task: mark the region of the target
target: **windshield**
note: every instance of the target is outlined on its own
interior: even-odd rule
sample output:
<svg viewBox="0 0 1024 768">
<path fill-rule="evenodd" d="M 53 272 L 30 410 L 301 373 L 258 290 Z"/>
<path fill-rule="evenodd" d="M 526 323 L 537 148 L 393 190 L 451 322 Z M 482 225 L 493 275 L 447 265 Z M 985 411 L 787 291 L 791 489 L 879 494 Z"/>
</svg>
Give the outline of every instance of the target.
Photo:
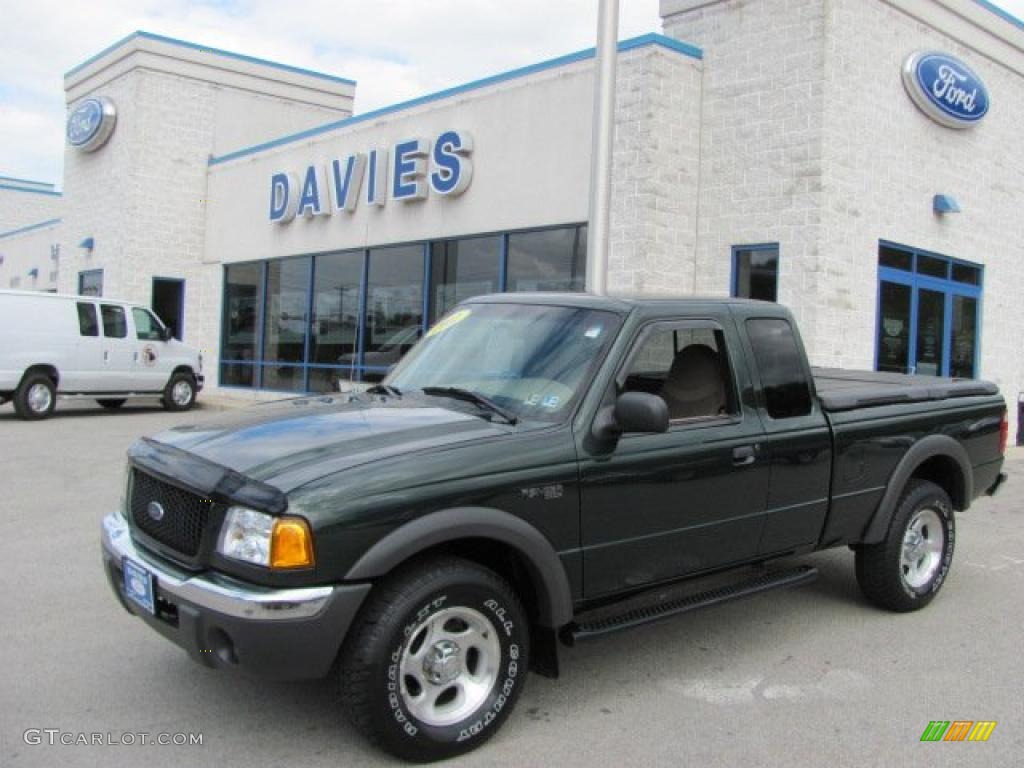
<svg viewBox="0 0 1024 768">
<path fill-rule="evenodd" d="M 620 318 L 614 313 L 590 309 L 522 304 L 471 304 L 456 308 L 440 320 L 398 365 L 384 382 L 404 392 L 431 387 L 452 387 L 468 390 L 484 396 L 522 420 L 560 421 L 569 413 L 620 324 Z"/>
</svg>

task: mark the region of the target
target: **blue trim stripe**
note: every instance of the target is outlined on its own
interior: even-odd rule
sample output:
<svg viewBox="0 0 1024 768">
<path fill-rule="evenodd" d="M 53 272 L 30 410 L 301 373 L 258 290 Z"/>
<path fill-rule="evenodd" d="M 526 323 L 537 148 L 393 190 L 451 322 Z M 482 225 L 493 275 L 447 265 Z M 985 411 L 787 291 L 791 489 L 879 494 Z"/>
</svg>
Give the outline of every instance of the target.
<svg viewBox="0 0 1024 768">
<path fill-rule="evenodd" d="M 208 163 L 212 166 L 357 124 L 415 107 L 510 80 L 593 58 L 595 54 L 595 48 L 590 48 L 484 78 L 368 112 L 359 114 L 215 157 L 211 157 Z M 618 48 L 620 52 L 633 50 L 644 46 L 655 45 L 700 60 L 703 56 L 701 49 L 658 33 L 651 33 L 619 42 Z"/>
<path fill-rule="evenodd" d="M 977 4 L 1008 22 L 1021 29 L 1024 29 L 1024 20 L 1021 19 L 1002 8 L 987 0 L 973 0 Z"/>
<path fill-rule="evenodd" d="M 0 190 L 5 190 L 23 192 L 61 197 L 63 193 L 52 190 L 43 189 L 5 184 L 0 184 Z"/>
<path fill-rule="evenodd" d="M 0 183 L 11 183 L 19 185 L 25 184 L 40 187 L 46 187 L 52 190 L 55 185 L 54 183 L 41 181 L 24 179 L 13 177 L 0 176 Z"/>
<path fill-rule="evenodd" d="M 63 220 L 59 218 L 52 219 L 0 233 L 0 238 L 5 238 L 31 231 L 48 227 L 59 223 Z"/>
<path fill-rule="evenodd" d="M 93 63 L 132 40 L 138 38 L 175 45 L 197 51 L 214 54 L 241 61 L 275 68 L 280 70 L 314 77 L 334 82 L 355 86 L 357 81 L 350 79 L 328 74 L 247 55 L 241 54 L 139 30 L 126 36 L 107 48 L 66 72 L 64 77 L 68 78 Z"/>
</svg>

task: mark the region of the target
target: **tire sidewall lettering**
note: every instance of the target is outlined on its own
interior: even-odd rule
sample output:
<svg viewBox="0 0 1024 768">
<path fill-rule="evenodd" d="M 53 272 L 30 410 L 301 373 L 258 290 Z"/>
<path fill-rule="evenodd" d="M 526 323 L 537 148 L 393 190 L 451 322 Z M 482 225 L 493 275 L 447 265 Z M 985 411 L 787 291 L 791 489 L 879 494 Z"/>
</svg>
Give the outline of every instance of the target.
<svg viewBox="0 0 1024 768">
<path fill-rule="evenodd" d="M 908 516 L 905 531 L 915 513 L 927 504 L 939 513 L 943 526 L 943 531 L 945 538 L 944 548 L 940 567 L 933 579 L 921 589 L 915 589 L 907 584 L 901 572 L 899 581 L 904 593 L 913 600 L 918 600 L 924 597 L 938 592 L 947 576 L 951 566 L 955 543 L 955 521 L 950 508 L 942 499 L 934 498 L 924 499 Z"/>
</svg>

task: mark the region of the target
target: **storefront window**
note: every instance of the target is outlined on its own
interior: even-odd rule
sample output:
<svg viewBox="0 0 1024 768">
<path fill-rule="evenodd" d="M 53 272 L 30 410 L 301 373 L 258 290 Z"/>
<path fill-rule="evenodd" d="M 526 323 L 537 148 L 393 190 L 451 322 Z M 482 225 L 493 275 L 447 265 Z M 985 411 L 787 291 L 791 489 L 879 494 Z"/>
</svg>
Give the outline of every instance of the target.
<svg viewBox="0 0 1024 768">
<path fill-rule="evenodd" d="M 982 289 L 982 267 L 889 243 L 879 245 L 879 299 L 876 350 L 876 366 L 878 370 L 925 375 L 971 378 L 977 375 L 977 357 L 980 328 L 979 308 Z"/>
<path fill-rule="evenodd" d="M 268 265 L 264 321 L 263 388 L 290 391 L 305 391 L 304 370 L 305 345 L 308 327 L 308 310 L 311 257 L 302 257 L 271 261 Z"/>
<path fill-rule="evenodd" d="M 754 299 L 775 302 L 777 297 L 779 248 L 778 243 L 752 246 L 733 246 L 733 269 L 734 281 L 732 295 L 736 297 Z"/>
<path fill-rule="evenodd" d="M 383 378 L 389 367 L 397 363 L 419 338 L 422 332 L 423 314 L 423 247 L 418 245 L 373 249 L 369 251 L 366 314 L 366 338 L 363 361 L 363 381 L 377 381 Z"/>
<path fill-rule="evenodd" d="M 364 258 L 364 250 L 328 254 L 316 257 L 313 293 L 313 318 L 310 340 L 310 362 L 308 389 L 315 392 L 336 391 L 339 378 L 355 378 L 355 368 L 358 364 L 358 344 L 360 299 Z"/>
<path fill-rule="evenodd" d="M 221 368 L 221 384 L 228 386 L 257 386 L 258 330 L 263 263 L 229 265 L 225 270 L 225 287 L 222 325 Z"/>
<path fill-rule="evenodd" d="M 430 260 L 430 297 L 429 320 L 431 324 L 456 304 L 471 297 L 499 291 L 501 236 L 431 242 Z"/>
<path fill-rule="evenodd" d="M 508 269 L 506 289 L 513 292 L 532 291 L 583 291 L 585 287 L 586 241 L 586 225 L 517 233 L 508 235 Z"/>
</svg>

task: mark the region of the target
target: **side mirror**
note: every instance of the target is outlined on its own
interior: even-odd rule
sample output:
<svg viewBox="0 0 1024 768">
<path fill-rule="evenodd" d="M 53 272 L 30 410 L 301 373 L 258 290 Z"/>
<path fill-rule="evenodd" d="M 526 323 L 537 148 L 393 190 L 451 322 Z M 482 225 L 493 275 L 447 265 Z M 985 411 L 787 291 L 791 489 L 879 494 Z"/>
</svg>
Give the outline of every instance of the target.
<svg viewBox="0 0 1024 768">
<path fill-rule="evenodd" d="M 160 336 L 161 340 L 165 342 L 170 341 L 173 337 L 173 333 L 170 327 L 165 326 L 161 328 Z"/>
<path fill-rule="evenodd" d="M 609 406 L 600 411 L 594 425 L 594 435 L 600 439 L 609 439 L 624 433 L 665 433 L 670 425 L 667 405 L 661 397 L 643 392 L 626 392 L 619 396 L 613 406 Z"/>
</svg>

